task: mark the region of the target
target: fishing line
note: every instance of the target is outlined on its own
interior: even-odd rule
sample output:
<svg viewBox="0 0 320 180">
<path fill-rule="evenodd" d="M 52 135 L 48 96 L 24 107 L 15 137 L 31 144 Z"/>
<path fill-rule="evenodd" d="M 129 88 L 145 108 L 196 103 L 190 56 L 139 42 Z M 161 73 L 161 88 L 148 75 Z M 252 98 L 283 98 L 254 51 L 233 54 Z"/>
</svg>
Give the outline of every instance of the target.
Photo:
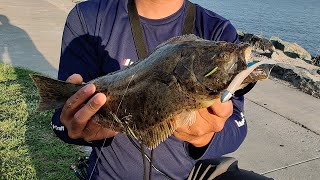
<svg viewBox="0 0 320 180">
<path fill-rule="evenodd" d="M 262 175 L 269 174 L 269 173 L 278 171 L 284 169 L 298 165 L 306 163 L 312 161 L 319 159 L 320 159 L 320 156 L 310 159 L 302 161 L 295 163 L 285 166 L 271 170 L 267 171 L 263 173 L 260 174 Z"/>
<path fill-rule="evenodd" d="M 146 173 L 146 163 L 145 156 L 143 156 L 147 153 L 144 152 L 144 148 L 142 143 L 140 143 L 141 151 L 143 162 L 143 168 L 144 166 L 143 171 L 144 171 L 143 175 L 143 179 L 146 180 L 147 180 Z"/>
<path fill-rule="evenodd" d="M 141 147 L 141 154 L 143 161 L 143 165 L 144 169 L 143 167 L 144 180 L 146 180 L 147 179 L 147 175 L 146 171 L 147 167 L 145 158 L 146 154 L 144 151 L 143 143 L 140 143 Z M 124 94 L 123 95 L 117 109 L 115 114 L 117 114 L 119 109 L 128 90 L 130 83 L 132 82 L 133 78 L 138 71 L 136 71 L 131 77 L 130 81 L 129 81 Z M 151 180 L 152 167 L 150 166 L 149 176 L 149 180 Z M 135 138 L 135 133 L 134 135 L 132 131 L 130 131 L 133 135 Z M 152 156 L 151 159 L 150 164 L 152 164 Z M 150 151 L 153 152 L 153 151 L 154 150 Z"/>
<path fill-rule="evenodd" d="M 115 114 L 117 115 L 119 109 L 123 101 L 124 97 L 126 94 L 128 90 L 129 86 L 133 79 L 135 75 L 138 71 L 136 71 L 131 77 L 131 79 L 130 79 L 126 88 L 125 93 L 124 93 L 118 106 Z"/>
<path fill-rule="evenodd" d="M 92 176 L 97 164 L 102 153 L 102 147 L 104 147 L 105 143 L 107 139 L 108 138 L 105 138 L 100 150 L 99 154 L 95 163 L 92 171 L 90 175 L 89 180 L 91 180 Z"/>
<path fill-rule="evenodd" d="M 153 157 L 154 149 L 152 149 L 151 152 L 150 158 L 151 156 L 151 161 L 149 163 L 149 180 L 151 180 L 152 172 L 152 163 Z"/>
<path fill-rule="evenodd" d="M 128 90 L 130 84 L 133 79 L 133 78 L 138 71 L 136 71 L 131 77 L 131 79 L 129 81 L 125 91 L 117 108 L 115 115 L 117 114 L 120 107 L 123 101 L 124 97 L 126 94 Z M 99 154 L 95 163 L 92 171 L 90 175 L 89 180 L 91 180 L 93 173 L 100 158 L 102 153 L 102 146 L 103 148 L 106 142 L 107 138 L 105 138 L 101 147 Z"/>
<path fill-rule="evenodd" d="M 151 167 L 164 176 L 168 179 L 171 180 L 173 180 L 173 178 L 172 178 L 168 175 L 162 171 L 160 170 L 152 164 L 151 161 L 151 158 L 146 154 L 144 154 L 145 158 L 150 162 L 148 163 L 151 163 L 151 166 Z M 136 148 L 137 149 L 141 152 L 141 150 L 138 146 L 130 136 L 127 136 L 128 138 L 131 142 Z"/>
</svg>

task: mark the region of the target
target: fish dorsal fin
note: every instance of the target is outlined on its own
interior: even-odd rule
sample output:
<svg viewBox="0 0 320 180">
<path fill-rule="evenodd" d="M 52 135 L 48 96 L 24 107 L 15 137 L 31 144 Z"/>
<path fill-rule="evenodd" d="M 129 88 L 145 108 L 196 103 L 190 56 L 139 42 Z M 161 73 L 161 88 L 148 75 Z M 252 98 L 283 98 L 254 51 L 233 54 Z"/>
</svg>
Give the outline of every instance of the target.
<svg viewBox="0 0 320 180">
<path fill-rule="evenodd" d="M 199 39 L 201 39 L 201 38 L 193 34 L 189 34 L 185 35 L 173 37 L 162 43 L 158 45 L 155 49 L 159 49 L 161 47 L 166 45 L 167 44 L 174 44 L 184 42 L 191 41 L 195 41 Z"/>
</svg>

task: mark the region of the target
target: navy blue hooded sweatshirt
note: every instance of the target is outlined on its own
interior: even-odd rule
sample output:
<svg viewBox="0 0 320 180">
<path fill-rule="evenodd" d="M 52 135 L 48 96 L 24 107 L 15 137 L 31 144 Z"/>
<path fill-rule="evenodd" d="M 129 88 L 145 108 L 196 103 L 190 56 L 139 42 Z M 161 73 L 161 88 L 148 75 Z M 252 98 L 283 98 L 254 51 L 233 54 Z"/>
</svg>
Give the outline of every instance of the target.
<svg viewBox="0 0 320 180">
<path fill-rule="evenodd" d="M 65 80 L 74 73 L 81 74 L 85 82 L 125 67 L 138 60 L 135 48 L 128 16 L 127 0 L 90 0 L 76 5 L 69 14 L 67 18 L 63 35 L 61 55 L 58 76 L 59 80 Z M 247 128 L 243 113 L 243 97 L 234 97 L 232 101 L 234 106 L 234 111 L 232 115 L 226 122 L 222 131 L 216 133 L 210 143 L 204 148 L 200 149 L 194 148 L 189 144 L 171 136 L 154 150 L 152 179 L 164 179 L 168 176 L 173 179 L 185 179 L 198 159 L 215 158 L 234 151 L 240 146 L 246 136 Z M 64 141 L 72 144 L 93 146 L 93 151 L 90 158 L 89 176 L 92 172 L 91 179 L 143 179 L 143 163 L 141 154 L 139 150 L 140 146 L 136 140 L 130 140 L 126 135 L 121 134 L 103 141 L 96 141 L 89 143 L 81 139 L 71 139 L 59 119 L 61 111 L 57 109 L 52 119 L 54 132 Z M 165 18 L 156 20 L 140 17 L 148 53 L 152 51 L 158 44 L 172 37 L 181 35 L 186 13 L 186 2 L 176 13 Z M 213 12 L 196 5 L 196 18 L 194 34 L 205 39 L 238 43 L 238 36 L 235 29 L 229 21 Z M 150 157 L 150 151 L 145 147 L 145 151 Z"/>
</svg>

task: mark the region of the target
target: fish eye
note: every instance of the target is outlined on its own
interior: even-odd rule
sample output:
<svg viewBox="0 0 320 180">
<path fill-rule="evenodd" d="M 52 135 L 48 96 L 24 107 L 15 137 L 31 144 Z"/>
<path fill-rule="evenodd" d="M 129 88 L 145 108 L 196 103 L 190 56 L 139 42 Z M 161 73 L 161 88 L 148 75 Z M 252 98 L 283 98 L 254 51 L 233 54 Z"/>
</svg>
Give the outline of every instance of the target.
<svg viewBox="0 0 320 180">
<path fill-rule="evenodd" d="M 218 91 L 217 90 L 212 88 L 208 86 L 204 87 L 206 88 L 206 90 L 210 91 L 209 95 L 215 95 Z"/>
</svg>

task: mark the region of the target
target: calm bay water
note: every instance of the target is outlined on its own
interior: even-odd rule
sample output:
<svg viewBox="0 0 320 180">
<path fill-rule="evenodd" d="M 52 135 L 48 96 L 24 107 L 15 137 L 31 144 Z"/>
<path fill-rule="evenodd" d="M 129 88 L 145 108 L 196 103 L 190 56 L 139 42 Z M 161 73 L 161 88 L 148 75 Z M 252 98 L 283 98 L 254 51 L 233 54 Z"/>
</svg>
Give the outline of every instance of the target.
<svg viewBox="0 0 320 180">
<path fill-rule="evenodd" d="M 272 36 L 277 36 L 286 41 L 298 43 L 313 55 L 320 54 L 320 0 L 191 0 L 191 1 L 215 12 L 230 20 L 235 27 L 239 30 L 256 34 L 261 34 L 268 38 Z"/>
</svg>

